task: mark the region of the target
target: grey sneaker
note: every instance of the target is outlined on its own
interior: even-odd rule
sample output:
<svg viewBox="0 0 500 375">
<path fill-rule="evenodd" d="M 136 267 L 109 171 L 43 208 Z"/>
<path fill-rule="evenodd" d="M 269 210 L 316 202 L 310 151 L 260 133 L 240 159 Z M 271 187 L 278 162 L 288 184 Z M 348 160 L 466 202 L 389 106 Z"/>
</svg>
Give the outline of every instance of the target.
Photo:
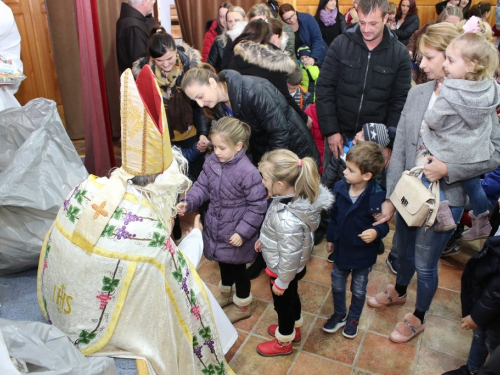
<svg viewBox="0 0 500 375">
<path fill-rule="evenodd" d="M 441 256 L 439 257 L 443 258 L 456 255 L 460 253 L 461 251 L 461 247 L 456 243 L 451 246 L 445 248 Z"/>
<path fill-rule="evenodd" d="M 394 274 L 397 274 L 397 258 L 390 253 L 386 259 L 386 262 L 390 269 Z"/>
<path fill-rule="evenodd" d="M 327 261 L 330 263 L 334 263 L 334 254 L 333 252 L 329 254 L 327 258 Z"/>
</svg>

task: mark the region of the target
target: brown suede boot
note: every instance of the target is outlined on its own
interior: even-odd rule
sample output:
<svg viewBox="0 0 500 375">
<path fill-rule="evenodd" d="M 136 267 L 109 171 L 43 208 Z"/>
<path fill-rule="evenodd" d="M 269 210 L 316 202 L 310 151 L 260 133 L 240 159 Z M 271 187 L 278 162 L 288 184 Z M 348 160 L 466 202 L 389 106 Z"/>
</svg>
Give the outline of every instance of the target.
<svg viewBox="0 0 500 375">
<path fill-rule="evenodd" d="M 220 280 L 219 285 L 220 294 L 216 299 L 220 306 L 223 307 L 227 306 L 233 303 L 234 285 L 232 286 L 223 286 Z"/>
<path fill-rule="evenodd" d="M 468 212 L 472 222 L 472 225 L 470 229 L 462 233 L 461 239 L 466 241 L 470 241 L 478 239 L 488 238 L 492 228 L 488 219 L 489 211 L 484 212 L 476 217 L 472 210 Z"/>
<path fill-rule="evenodd" d="M 242 299 L 238 298 L 235 293 L 233 296 L 233 302 L 234 304 L 227 306 L 223 309 L 228 318 L 232 323 L 236 323 L 238 321 L 249 318 L 252 314 L 251 309 L 251 305 L 253 298 L 251 293 L 249 297 Z"/>
<path fill-rule="evenodd" d="M 449 204 L 449 200 L 444 201 L 440 202 L 436 219 L 437 223 L 434 227 L 434 232 L 445 232 L 456 228 L 457 226 L 453 218 Z"/>
</svg>

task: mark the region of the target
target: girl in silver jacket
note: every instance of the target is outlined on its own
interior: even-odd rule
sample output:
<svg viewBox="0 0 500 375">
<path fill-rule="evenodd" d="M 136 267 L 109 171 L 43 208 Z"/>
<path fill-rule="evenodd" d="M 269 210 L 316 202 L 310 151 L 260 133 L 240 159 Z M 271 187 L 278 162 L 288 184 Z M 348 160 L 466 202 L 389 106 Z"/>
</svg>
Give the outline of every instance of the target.
<svg viewBox="0 0 500 375">
<path fill-rule="evenodd" d="M 329 208 L 333 202 L 333 196 L 327 189 L 319 184 L 319 176 L 315 160 L 309 157 L 299 159 L 297 155 L 288 150 L 279 149 L 265 154 L 259 164 L 259 170 L 263 176 L 262 180 L 272 201 L 268 209 L 260 234 L 260 238 L 255 247 L 256 251 L 261 251 L 267 266 L 266 272 L 270 277 L 275 310 L 278 315 L 278 323 L 268 327 L 268 332 L 276 339 L 257 345 L 257 352 L 264 356 L 275 356 L 292 354 L 292 343 L 301 340 L 300 326 L 302 325 L 301 304 L 297 289 L 299 280 L 303 278 L 314 244 L 314 232 L 319 225 L 321 211 Z"/>
</svg>

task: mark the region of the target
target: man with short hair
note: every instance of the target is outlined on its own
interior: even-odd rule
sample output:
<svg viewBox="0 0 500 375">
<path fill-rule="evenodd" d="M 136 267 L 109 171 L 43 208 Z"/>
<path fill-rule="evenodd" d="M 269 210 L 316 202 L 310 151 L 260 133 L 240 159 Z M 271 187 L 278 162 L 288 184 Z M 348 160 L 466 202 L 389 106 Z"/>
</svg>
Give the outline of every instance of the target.
<svg viewBox="0 0 500 375">
<path fill-rule="evenodd" d="M 128 68 L 132 68 L 132 64 L 141 57 L 145 56 L 147 45 L 151 30 L 158 26 L 157 21 L 152 17 L 153 7 L 156 0 L 129 0 L 129 3 L 122 3 L 121 7 L 120 16 L 116 24 L 116 46 L 118 65 L 120 74 Z"/>
<path fill-rule="evenodd" d="M 411 61 L 405 46 L 398 42 L 397 37 L 386 27 L 388 6 L 388 0 L 360 0 L 357 7 L 359 22 L 347 28 L 330 46 L 319 76 L 316 90 L 318 119 L 323 136 L 328 140 L 325 149 L 324 163 L 328 163 L 332 154 L 337 158 L 344 153 L 343 146 L 346 138 L 350 141 L 365 123 L 382 123 L 389 127 L 397 126 L 411 83 Z M 387 163 L 390 157 L 390 149 L 384 148 Z"/>
</svg>

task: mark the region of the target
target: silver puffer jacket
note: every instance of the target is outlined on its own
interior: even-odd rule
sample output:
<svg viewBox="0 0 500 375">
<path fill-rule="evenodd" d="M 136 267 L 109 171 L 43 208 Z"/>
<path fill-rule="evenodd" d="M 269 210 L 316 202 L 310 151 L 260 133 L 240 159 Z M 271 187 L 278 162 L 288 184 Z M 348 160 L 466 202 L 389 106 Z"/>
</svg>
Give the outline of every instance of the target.
<svg viewBox="0 0 500 375">
<path fill-rule="evenodd" d="M 280 196 L 274 197 L 265 217 L 261 231 L 260 238 L 263 256 L 268 268 L 279 276 L 275 282 L 276 286 L 282 289 L 287 289 L 289 283 L 294 279 L 296 274 L 303 270 L 309 259 L 314 245 L 314 232 L 319 224 L 321 211 L 329 209 L 334 202 L 334 198 L 327 188 L 320 184 L 320 192 L 316 201 L 312 204 L 309 199 L 299 198 L 288 204 L 280 202 L 288 196 Z"/>
</svg>

